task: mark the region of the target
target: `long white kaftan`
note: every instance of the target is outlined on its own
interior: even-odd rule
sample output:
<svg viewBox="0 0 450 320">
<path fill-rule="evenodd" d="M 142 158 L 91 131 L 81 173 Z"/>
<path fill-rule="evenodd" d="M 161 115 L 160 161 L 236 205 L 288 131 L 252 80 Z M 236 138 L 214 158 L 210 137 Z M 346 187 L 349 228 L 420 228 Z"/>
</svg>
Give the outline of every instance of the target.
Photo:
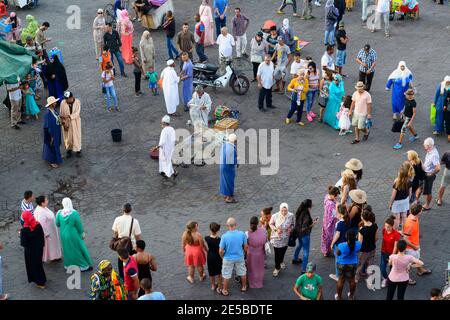
<svg viewBox="0 0 450 320">
<path fill-rule="evenodd" d="M 202 97 L 197 96 L 199 95 L 195 91 L 192 97 L 193 98 L 189 101 L 188 105 L 190 109 L 190 115 L 192 123 L 194 127 L 203 126 L 208 127 L 208 119 L 211 108 L 212 102 L 210 97 L 207 93 L 203 93 Z M 201 107 L 206 107 L 206 109 L 202 110 Z"/>
<path fill-rule="evenodd" d="M 163 85 L 163 91 L 167 112 L 169 115 L 175 113 L 178 106 L 180 102 L 179 96 L 178 85 L 180 78 L 176 73 L 175 69 L 169 66 L 164 69 L 161 74 L 161 77 Z"/>
<path fill-rule="evenodd" d="M 160 147 L 159 152 L 159 173 L 164 172 L 167 177 L 171 177 L 174 172 L 172 162 L 172 156 L 174 151 L 175 145 L 176 136 L 175 135 L 175 131 L 172 127 L 168 126 L 163 129 L 161 133 L 159 144 Z"/>
<path fill-rule="evenodd" d="M 49 209 L 45 207 L 37 206 L 34 212 L 34 216 L 36 220 L 40 223 L 44 232 L 45 238 L 45 244 L 43 252 L 43 262 L 61 259 L 62 255 L 59 233 L 55 223 L 55 214 Z"/>
</svg>

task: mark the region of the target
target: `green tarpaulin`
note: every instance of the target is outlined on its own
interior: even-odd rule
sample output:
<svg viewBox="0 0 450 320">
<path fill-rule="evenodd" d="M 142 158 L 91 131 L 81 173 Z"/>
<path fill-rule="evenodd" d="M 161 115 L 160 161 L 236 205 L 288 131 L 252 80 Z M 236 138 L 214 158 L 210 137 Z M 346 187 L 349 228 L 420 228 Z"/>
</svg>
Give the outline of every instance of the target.
<svg viewBox="0 0 450 320">
<path fill-rule="evenodd" d="M 24 48 L 18 45 L 11 43 L 0 38 L 0 86 L 4 84 L 17 83 L 17 77 L 23 80 L 29 72 L 31 68 L 33 54 Z"/>
</svg>

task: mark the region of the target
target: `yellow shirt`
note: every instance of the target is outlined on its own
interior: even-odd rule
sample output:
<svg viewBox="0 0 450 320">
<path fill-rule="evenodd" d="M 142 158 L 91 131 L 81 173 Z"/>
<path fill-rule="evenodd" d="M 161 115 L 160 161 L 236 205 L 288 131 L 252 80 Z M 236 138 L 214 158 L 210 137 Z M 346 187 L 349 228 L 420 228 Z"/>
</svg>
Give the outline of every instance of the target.
<svg viewBox="0 0 450 320">
<path fill-rule="evenodd" d="M 308 92 L 309 88 L 309 84 L 308 79 L 305 78 L 301 81 L 300 82 L 297 76 L 296 78 L 292 79 L 289 85 L 288 86 L 288 91 L 295 92 L 297 92 L 297 87 L 299 86 L 303 86 L 303 89 L 300 96 L 300 100 L 302 101 L 306 100 L 306 93 Z"/>
</svg>

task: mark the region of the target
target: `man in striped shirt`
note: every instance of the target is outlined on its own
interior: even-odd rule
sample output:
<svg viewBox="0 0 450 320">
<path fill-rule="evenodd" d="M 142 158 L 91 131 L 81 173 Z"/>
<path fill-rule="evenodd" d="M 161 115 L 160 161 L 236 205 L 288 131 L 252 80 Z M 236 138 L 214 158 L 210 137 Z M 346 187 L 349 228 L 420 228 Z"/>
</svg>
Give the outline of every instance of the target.
<svg viewBox="0 0 450 320">
<path fill-rule="evenodd" d="M 366 44 L 363 49 L 360 50 L 357 56 L 356 61 L 359 65 L 359 81 L 362 81 L 364 83 L 366 91 L 370 91 L 371 86 L 374 75 L 376 64 L 377 66 L 377 55 L 375 50 L 371 48 L 370 44 Z"/>
<path fill-rule="evenodd" d="M 29 191 L 25 191 L 24 196 L 24 198 L 21 203 L 21 207 L 20 208 L 21 212 L 25 211 L 29 211 L 33 213 L 34 213 L 34 207 L 32 201 L 33 203 L 34 199 L 33 192 L 28 190 Z M 22 226 L 24 222 L 22 218 L 22 215 L 20 215 L 20 222 Z"/>
</svg>

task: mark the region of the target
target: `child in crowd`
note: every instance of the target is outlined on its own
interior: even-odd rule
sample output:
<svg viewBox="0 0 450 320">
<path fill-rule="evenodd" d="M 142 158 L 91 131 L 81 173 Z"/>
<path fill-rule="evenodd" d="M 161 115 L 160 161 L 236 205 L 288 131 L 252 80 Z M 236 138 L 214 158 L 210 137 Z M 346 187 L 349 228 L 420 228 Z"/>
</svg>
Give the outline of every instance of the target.
<svg viewBox="0 0 450 320">
<path fill-rule="evenodd" d="M 111 63 L 111 54 L 109 50 L 108 46 L 104 46 L 103 49 L 101 57 L 99 58 L 100 70 L 102 72 L 106 71 L 108 63 Z"/>
<path fill-rule="evenodd" d="M 329 91 L 329 86 L 333 78 L 333 74 L 329 71 L 326 71 L 325 77 L 320 81 L 319 88 L 319 94 L 318 103 L 320 107 L 320 111 L 318 120 L 321 124 L 323 121 L 323 117 L 326 106 L 328 101 Z"/>
<path fill-rule="evenodd" d="M 31 87 L 30 86 L 29 82 L 25 82 L 23 85 L 23 94 L 25 95 L 26 99 L 26 111 L 25 113 L 29 116 L 35 116 L 36 120 L 38 119 L 38 115 L 40 111 L 40 110 L 35 100 L 35 93 Z M 27 74 L 27 78 L 31 77 Z"/>
<path fill-rule="evenodd" d="M 151 66 L 150 65 L 149 70 L 146 74 L 146 76 L 149 80 L 149 88 L 151 89 L 152 93 L 154 96 L 159 95 L 157 88 L 158 75 L 157 72 L 155 72 L 153 67 Z"/>
<path fill-rule="evenodd" d="M 337 117 L 339 120 L 339 126 L 340 130 L 339 135 L 342 136 L 346 135 L 347 133 L 351 133 L 350 128 L 351 124 L 349 114 L 350 108 L 352 101 L 352 96 L 345 96 L 341 105 L 339 112 L 337 113 Z"/>
<path fill-rule="evenodd" d="M 215 222 L 212 222 L 209 227 L 210 231 L 210 235 L 205 237 L 205 241 L 208 247 L 207 260 L 208 271 L 211 284 L 211 290 L 216 290 L 217 293 L 221 293 L 222 287 L 222 277 L 221 273 L 222 267 L 222 259 L 219 253 L 219 247 L 221 239 L 219 235 L 220 225 Z M 217 282 L 215 281 L 217 276 Z"/>
</svg>

